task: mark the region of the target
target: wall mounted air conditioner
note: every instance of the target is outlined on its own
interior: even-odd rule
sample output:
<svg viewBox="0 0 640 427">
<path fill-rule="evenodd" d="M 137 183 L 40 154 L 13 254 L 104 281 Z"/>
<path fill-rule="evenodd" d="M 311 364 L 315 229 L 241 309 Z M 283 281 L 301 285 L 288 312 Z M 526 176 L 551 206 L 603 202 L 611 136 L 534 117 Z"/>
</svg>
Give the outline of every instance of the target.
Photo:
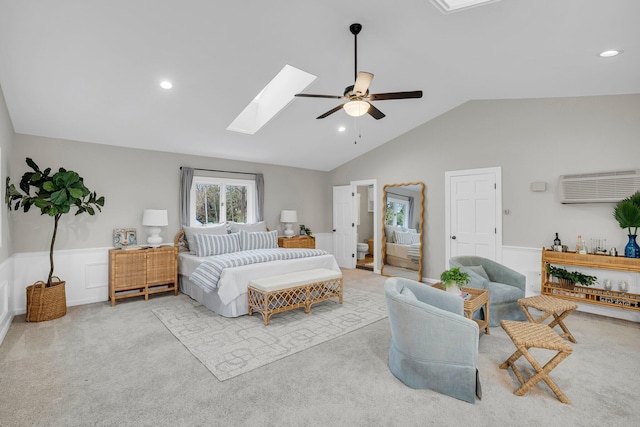
<svg viewBox="0 0 640 427">
<path fill-rule="evenodd" d="M 565 175 L 560 176 L 559 185 L 561 203 L 565 204 L 578 203 L 616 203 L 625 198 L 640 190 L 640 170 L 626 170 L 626 171 Z"/>
</svg>

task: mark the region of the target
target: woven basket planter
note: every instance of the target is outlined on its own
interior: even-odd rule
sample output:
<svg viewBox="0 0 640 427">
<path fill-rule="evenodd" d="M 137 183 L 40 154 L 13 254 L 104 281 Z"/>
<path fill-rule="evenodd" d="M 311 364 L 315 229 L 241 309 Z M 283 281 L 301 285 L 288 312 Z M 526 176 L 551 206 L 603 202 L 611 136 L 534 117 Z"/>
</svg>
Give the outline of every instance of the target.
<svg viewBox="0 0 640 427">
<path fill-rule="evenodd" d="M 39 281 L 31 285 L 26 288 L 27 307 L 26 322 L 38 322 L 52 320 L 64 316 L 67 310 L 66 301 L 65 282 L 54 276 L 52 279 L 52 285 L 48 288 L 45 282 Z"/>
<path fill-rule="evenodd" d="M 563 279 L 559 278 L 558 281 L 560 285 L 560 287 L 564 289 L 573 290 L 575 286 L 575 282 L 571 281 L 567 279 Z"/>
</svg>

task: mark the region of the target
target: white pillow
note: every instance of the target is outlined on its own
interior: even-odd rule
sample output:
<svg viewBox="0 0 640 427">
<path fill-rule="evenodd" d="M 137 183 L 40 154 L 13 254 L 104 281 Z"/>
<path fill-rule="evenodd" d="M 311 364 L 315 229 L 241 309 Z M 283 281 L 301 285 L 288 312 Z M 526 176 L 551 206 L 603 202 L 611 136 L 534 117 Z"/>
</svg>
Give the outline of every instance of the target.
<svg viewBox="0 0 640 427">
<path fill-rule="evenodd" d="M 266 232 L 247 232 L 244 230 L 240 230 L 239 234 L 240 238 L 240 244 L 241 250 L 267 249 L 278 248 L 278 234 L 277 230 Z"/>
<path fill-rule="evenodd" d="M 229 229 L 231 233 L 236 233 L 242 230 L 249 232 L 266 232 L 267 230 L 266 224 L 262 221 L 254 223 L 245 223 L 229 222 Z"/>
<path fill-rule="evenodd" d="M 227 228 L 226 224 L 218 224 L 210 226 L 183 227 L 188 246 L 192 255 L 197 255 L 198 249 L 196 240 L 194 236 L 196 234 L 219 235 L 224 235 L 228 234 Z"/>
<path fill-rule="evenodd" d="M 418 234 L 407 232 L 398 232 L 394 232 L 395 243 L 405 245 L 409 245 L 420 242 L 420 235 Z"/>
<path fill-rule="evenodd" d="M 208 234 L 195 234 L 194 236 L 197 243 L 197 257 L 204 257 L 240 251 L 240 242 L 237 234 L 214 235 Z"/>
<path fill-rule="evenodd" d="M 399 226 L 397 226 L 385 225 L 385 235 L 387 242 L 392 243 L 394 242 L 394 232 L 406 232 L 407 230 L 406 228 Z"/>
</svg>

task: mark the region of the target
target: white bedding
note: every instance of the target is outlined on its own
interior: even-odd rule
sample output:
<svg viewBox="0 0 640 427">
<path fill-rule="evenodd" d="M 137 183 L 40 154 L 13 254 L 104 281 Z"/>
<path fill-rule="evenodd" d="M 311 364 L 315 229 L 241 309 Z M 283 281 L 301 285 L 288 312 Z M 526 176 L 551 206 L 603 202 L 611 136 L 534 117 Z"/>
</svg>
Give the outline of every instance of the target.
<svg viewBox="0 0 640 427">
<path fill-rule="evenodd" d="M 205 258 L 198 257 L 187 253 L 180 253 L 179 258 L 179 268 L 181 287 L 181 291 L 215 312 L 228 317 L 236 317 L 248 313 L 247 298 L 247 287 L 250 280 L 271 276 L 319 268 L 324 268 L 336 271 L 341 271 L 334 257 L 330 254 L 298 259 L 276 261 L 235 267 L 225 268 L 220 277 L 217 291 L 208 292 L 187 280 L 191 274 Z"/>
</svg>

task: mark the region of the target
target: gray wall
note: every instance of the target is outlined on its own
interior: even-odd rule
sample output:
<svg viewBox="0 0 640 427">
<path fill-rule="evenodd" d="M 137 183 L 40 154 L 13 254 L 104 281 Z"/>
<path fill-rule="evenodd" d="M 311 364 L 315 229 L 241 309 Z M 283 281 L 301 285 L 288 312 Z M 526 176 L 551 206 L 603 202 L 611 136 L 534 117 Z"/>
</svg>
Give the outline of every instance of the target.
<svg viewBox="0 0 640 427">
<path fill-rule="evenodd" d="M 68 249 L 112 246 L 112 229 L 120 227 L 136 227 L 140 241 L 145 241 L 147 234 L 141 225 L 142 212 L 145 208 L 168 209 L 169 226 L 162 230 L 163 241 L 172 241 L 175 234 L 179 229 L 178 211 L 180 166 L 248 172 L 260 172 L 264 174 L 265 186 L 265 222 L 270 229 L 282 230 L 278 215 L 282 209 L 297 209 L 299 222 L 303 223 L 315 233 L 331 231 L 331 216 L 326 214 L 331 205 L 328 178 L 328 174 L 324 172 L 254 163 L 143 150 L 26 135 L 16 133 L 11 178 L 16 182 L 27 169 L 24 158 L 31 157 L 42 168 L 51 167 L 55 170 L 60 167 L 76 171 L 83 177 L 86 187 L 106 197 L 106 203 L 102 213 L 95 216 L 84 215 L 77 217 L 70 215 L 62 218 L 56 243 L 56 249 Z M 12 212 L 14 234 L 13 251 L 20 252 L 48 250 L 54 221 L 34 211 L 26 214 L 22 212 Z"/>
<path fill-rule="evenodd" d="M 4 184 L 7 175 L 11 173 L 11 160 L 12 156 L 14 132 L 11 120 L 6 105 L 1 86 L 0 88 L 0 176 L 2 180 L 2 188 L 4 189 Z M 4 261 L 13 253 L 12 248 L 11 229 L 9 226 L 9 218 L 8 209 L 4 201 L 4 191 L 2 193 L 2 206 L 0 209 L 0 231 L 1 235 L 0 242 L 0 263 Z"/>
<path fill-rule="evenodd" d="M 503 207 L 511 212 L 503 216 L 503 245 L 539 248 L 550 244 L 557 231 L 565 244 L 573 245 L 578 234 L 586 238 L 607 238 L 608 245 L 622 249 L 627 241 L 626 234 L 612 217 L 613 204 L 564 205 L 558 202 L 557 179 L 561 174 L 597 172 L 640 168 L 640 95 L 613 96 L 549 99 L 470 101 L 382 146 L 332 171 L 330 185 L 340 185 L 353 180 L 378 179 L 380 198 L 383 184 L 421 181 L 426 184 L 425 239 L 425 277 L 436 278 L 445 268 L 445 205 L 444 178 L 447 171 L 501 166 L 502 170 Z M 546 181 L 549 189 L 543 193 L 530 193 L 529 186 L 532 181 Z"/>
</svg>

